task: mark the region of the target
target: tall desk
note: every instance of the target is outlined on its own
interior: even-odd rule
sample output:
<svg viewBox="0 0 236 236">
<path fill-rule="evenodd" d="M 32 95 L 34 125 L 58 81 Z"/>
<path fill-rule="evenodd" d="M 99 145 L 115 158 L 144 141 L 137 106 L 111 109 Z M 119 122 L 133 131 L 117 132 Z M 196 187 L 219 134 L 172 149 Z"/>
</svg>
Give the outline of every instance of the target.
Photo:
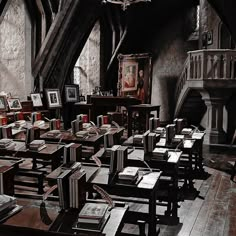
<svg viewBox="0 0 236 236">
<path fill-rule="evenodd" d="M 99 115 L 108 111 L 111 111 L 111 109 L 116 110 L 116 107 L 119 106 L 123 106 L 126 108 L 132 105 L 136 105 L 141 103 L 142 102 L 138 99 L 134 97 L 126 97 L 116 96 L 118 97 L 110 96 L 98 96 L 94 95 L 90 97 L 89 101 L 86 102 L 88 103 L 87 105 L 78 103 L 75 104 L 76 111 L 78 108 L 78 113 L 80 113 L 80 110 L 87 109 L 88 109 L 88 113 L 90 114 L 90 118 L 92 121 L 96 121 L 97 114 L 98 115 Z"/>
</svg>

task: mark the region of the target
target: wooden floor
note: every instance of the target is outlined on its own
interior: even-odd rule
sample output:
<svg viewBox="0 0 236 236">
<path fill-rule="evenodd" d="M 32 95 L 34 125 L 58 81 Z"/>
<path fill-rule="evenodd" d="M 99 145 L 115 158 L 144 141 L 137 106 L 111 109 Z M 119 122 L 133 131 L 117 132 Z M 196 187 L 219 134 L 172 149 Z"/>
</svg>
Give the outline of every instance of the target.
<svg viewBox="0 0 236 236">
<path fill-rule="evenodd" d="M 209 176 L 206 180 L 194 180 L 194 186 L 199 192 L 198 196 L 192 200 L 185 200 L 180 203 L 180 207 L 178 212 L 180 219 L 180 224 L 172 226 L 164 225 L 158 225 L 160 228 L 160 236 L 201 236 L 199 235 L 208 236 L 236 236 L 236 183 L 230 180 L 230 175 L 225 172 L 210 168 L 204 167 Z M 131 225 L 126 225 L 123 232 L 139 234 L 138 228 Z M 218 154 L 213 154 L 217 158 L 223 158 L 230 161 L 236 160 L 236 155 Z M 204 154 L 205 158 L 212 154 L 205 151 Z M 157 213 L 164 210 L 157 206 Z"/>
<path fill-rule="evenodd" d="M 210 175 L 205 179 L 194 179 L 194 186 L 199 192 L 196 198 L 191 200 L 185 200 L 179 203 L 180 207 L 178 211 L 178 214 L 180 218 L 180 224 L 172 226 L 161 224 L 157 225 L 160 229 L 160 236 L 201 236 L 199 235 L 208 236 L 236 236 L 236 183 L 230 180 L 230 175 L 223 171 L 221 171 L 211 168 L 205 166 L 204 169 Z M 209 158 L 209 156 L 213 156 L 217 159 L 222 159 L 232 161 L 236 161 L 236 155 L 231 155 L 219 153 L 220 154 L 210 154 L 208 151 L 204 150 L 204 158 Z M 139 231 L 137 225 L 130 225 L 126 224 L 122 232 L 139 235 Z M 131 204 L 130 207 L 140 211 L 146 211 L 147 207 L 144 205 Z M 157 213 L 161 214 L 165 211 L 163 207 L 157 206 Z"/>
</svg>

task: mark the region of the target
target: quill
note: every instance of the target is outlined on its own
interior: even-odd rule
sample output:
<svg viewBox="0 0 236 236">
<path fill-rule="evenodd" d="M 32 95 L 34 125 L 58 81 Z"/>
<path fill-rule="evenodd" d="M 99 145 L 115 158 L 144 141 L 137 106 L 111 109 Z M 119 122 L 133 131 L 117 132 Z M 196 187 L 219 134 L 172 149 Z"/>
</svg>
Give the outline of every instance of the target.
<svg viewBox="0 0 236 236">
<path fill-rule="evenodd" d="M 101 195 L 102 199 L 104 199 L 108 204 L 112 209 L 115 205 L 112 199 L 108 193 L 103 189 L 100 187 L 96 185 L 93 185 L 93 189 L 95 190 Z"/>
</svg>

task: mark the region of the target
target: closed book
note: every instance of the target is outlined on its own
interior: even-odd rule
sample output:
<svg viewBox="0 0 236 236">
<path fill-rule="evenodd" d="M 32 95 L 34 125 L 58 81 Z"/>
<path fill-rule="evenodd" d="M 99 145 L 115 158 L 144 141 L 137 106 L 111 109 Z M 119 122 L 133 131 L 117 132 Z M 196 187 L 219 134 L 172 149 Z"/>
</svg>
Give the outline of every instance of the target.
<svg viewBox="0 0 236 236">
<path fill-rule="evenodd" d="M 70 203 L 70 207 L 73 208 L 81 209 L 84 205 L 86 200 L 86 173 L 84 169 L 77 169 L 69 178 L 69 185 Z"/>
<path fill-rule="evenodd" d="M 70 176 L 72 172 L 71 169 L 66 169 L 68 170 L 63 170 L 61 174 L 57 177 L 57 181 L 59 197 L 59 205 L 61 209 L 67 209 L 69 206 L 69 176 Z"/>
<path fill-rule="evenodd" d="M 7 209 L 14 207 L 16 204 L 16 199 L 15 197 L 4 194 L 0 194 L 0 212 L 1 212 L 6 209 L 9 208 Z"/>
<path fill-rule="evenodd" d="M 85 203 L 85 204 L 81 210 L 79 214 L 78 222 L 85 222 L 87 219 L 87 222 L 92 221 L 99 223 L 101 219 L 105 216 L 105 214 L 107 211 L 109 207 L 108 204 L 104 203 L 94 203 L 90 202 L 92 203 Z"/>
<path fill-rule="evenodd" d="M 118 175 L 118 178 L 122 180 L 134 180 L 138 177 L 138 173 L 139 169 L 138 167 L 134 167 L 128 166 L 129 167 L 125 167 Z"/>
</svg>

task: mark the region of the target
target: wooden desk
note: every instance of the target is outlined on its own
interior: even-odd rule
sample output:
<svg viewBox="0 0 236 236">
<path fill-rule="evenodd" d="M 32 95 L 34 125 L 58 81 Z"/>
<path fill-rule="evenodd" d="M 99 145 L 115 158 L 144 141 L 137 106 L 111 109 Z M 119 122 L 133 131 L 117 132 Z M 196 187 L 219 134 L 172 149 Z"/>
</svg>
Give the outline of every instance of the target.
<svg viewBox="0 0 236 236">
<path fill-rule="evenodd" d="M 46 140 L 46 141 L 57 142 L 60 140 L 64 143 L 71 143 L 71 142 L 83 144 L 81 145 L 86 146 L 90 146 L 94 147 L 94 152 L 97 152 L 100 148 L 100 146 L 103 142 L 103 135 L 97 135 L 91 136 L 87 138 L 80 139 L 78 138 L 69 131 L 61 131 L 59 135 L 55 136 L 50 136 L 50 131 L 41 135 L 40 138 Z"/>
<path fill-rule="evenodd" d="M 125 97 L 117 96 L 118 97 L 111 96 L 98 96 L 94 95 L 90 97 L 90 102 L 92 105 L 92 113 L 91 118 L 93 121 L 97 121 L 96 120 L 97 115 L 99 115 L 105 112 L 113 110 L 116 110 L 117 106 L 123 106 L 126 108 L 132 105 L 140 104 L 141 102 L 140 100 L 134 97 Z"/>
<path fill-rule="evenodd" d="M 106 224 L 101 233 L 96 233 L 96 235 L 100 235 L 103 234 L 107 236 L 116 236 L 120 235 L 121 230 L 122 230 L 124 218 L 128 208 L 127 206 L 120 206 L 117 204 L 111 211 L 110 217 L 109 218 Z M 79 212 L 79 210 L 75 209 L 70 209 L 67 211 L 61 212 L 50 228 L 50 231 L 57 232 L 61 232 L 66 233 L 75 234 L 75 231 L 71 229 L 74 222 L 75 222 L 78 216 Z M 81 233 L 82 233 L 88 236 L 95 234 L 91 231 L 81 231 Z M 88 200 L 88 202 L 97 202 L 99 201 Z M 80 235 L 80 231 L 79 234 Z"/>
<path fill-rule="evenodd" d="M 151 154 L 144 154 L 143 148 L 128 148 L 128 155 L 127 166 L 147 167 L 144 161 L 148 164 L 150 168 L 157 169 L 161 170 L 162 172 L 158 189 L 157 195 L 157 199 L 160 201 L 167 202 L 167 210 L 164 212 L 167 217 L 168 224 L 179 224 L 178 209 L 179 194 L 178 181 L 179 165 L 182 152 L 178 150 L 177 151 L 173 150 L 168 151 L 168 160 L 152 160 Z M 100 149 L 95 155 L 101 160 L 102 163 L 110 164 L 110 158 L 106 157 L 106 153 L 104 149 Z M 161 180 L 163 176 L 165 179 L 163 187 Z M 168 179 L 169 181 L 166 180 L 166 177 L 170 177 Z M 162 217 L 164 222 L 164 217 Z"/>
<path fill-rule="evenodd" d="M 144 213 L 130 212 L 130 217 L 128 218 L 131 223 L 137 223 L 137 221 L 141 219 L 148 222 L 148 236 L 154 236 L 158 234 L 156 227 L 157 220 L 156 217 L 156 205 L 157 195 L 159 180 L 161 172 L 153 172 L 143 176 L 139 183 L 130 184 L 118 183 L 116 177 L 109 175 L 109 168 L 101 167 L 87 184 L 88 184 L 89 191 L 93 191 L 92 188 L 94 184 L 98 185 L 104 189 L 111 194 L 126 197 L 143 198 L 148 199 L 148 213 L 146 214 Z M 142 173 L 139 174 L 142 175 Z"/>
<path fill-rule="evenodd" d="M 134 111 L 141 112 L 144 114 L 145 114 L 145 125 L 147 131 L 149 128 L 149 122 L 150 112 L 155 111 L 156 111 L 156 117 L 159 117 L 159 113 L 160 107 L 159 105 L 143 104 L 138 104 L 140 105 L 131 105 L 127 107 L 128 113 L 128 136 L 129 138 L 132 134 L 132 114 Z"/>
<path fill-rule="evenodd" d="M 46 201 L 46 209 L 48 216 L 47 218 L 45 215 L 45 209 L 42 210 L 41 200 L 22 199 L 18 199 L 16 204 L 23 206 L 22 210 L 9 218 L 2 224 L 0 224 L 0 235 L 3 236 L 2 232 L 3 233 L 8 233 L 7 236 L 30 236 L 35 235 L 39 236 L 46 235 L 56 236 L 62 235 L 69 236 L 75 235 L 75 231 L 71 229 L 74 222 L 75 222 L 79 212 L 77 209 L 71 209 L 67 212 L 63 211 L 59 212 L 58 202 Z M 127 211 L 127 206 L 119 206 L 118 204 L 111 210 L 111 214 L 102 232 L 101 233 L 97 233 L 90 231 L 86 231 L 86 236 L 116 236 L 120 233 L 124 217 Z"/>
<path fill-rule="evenodd" d="M 98 167 L 92 164 L 82 163 L 82 167 L 86 172 L 86 184 L 88 192 L 93 192 L 93 186 L 94 184 L 98 185 L 108 192 L 108 193 L 120 196 L 127 197 L 144 198 L 148 199 L 148 214 L 142 213 L 132 212 L 126 213 L 128 214 L 127 219 L 133 223 L 137 224 L 137 221 L 141 219 L 148 222 L 149 227 L 148 232 L 148 236 L 153 236 L 158 234 L 156 227 L 157 220 L 156 219 L 156 208 L 157 192 L 161 171 L 153 172 L 143 176 L 143 179 L 141 176 L 144 172 L 140 172 L 140 182 L 131 184 L 118 183 L 116 177 L 109 175 L 109 166 Z M 57 172 L 53 172 L 49 175 L 47 177 L 50 185 L 54 185 L 60 172 L 59 167 Z"/>
<path fill-rule="evenodd" d="M 25 142 L 21 141 L 14 141 L 15 145 L 9 148 L 5 149 L 0 149 L 0 155 L 13 155 L 19 157 L 28 158 L 32 158 L 33 164 L 32 169 L 36 169 L 37 167 L 37 159 L 46 160 L 50 160 L 51 162 L 51 166 L 52 170 L 53 170 L 59 166 L 61 161 L 61 157 L 63 154 L 63 149 L 64 145 L 59 145 L 56 143 L 46 143 L 46 148 L 45 148 L 38 152 L 31 151 L 26 147 Z"/>
</svg>

